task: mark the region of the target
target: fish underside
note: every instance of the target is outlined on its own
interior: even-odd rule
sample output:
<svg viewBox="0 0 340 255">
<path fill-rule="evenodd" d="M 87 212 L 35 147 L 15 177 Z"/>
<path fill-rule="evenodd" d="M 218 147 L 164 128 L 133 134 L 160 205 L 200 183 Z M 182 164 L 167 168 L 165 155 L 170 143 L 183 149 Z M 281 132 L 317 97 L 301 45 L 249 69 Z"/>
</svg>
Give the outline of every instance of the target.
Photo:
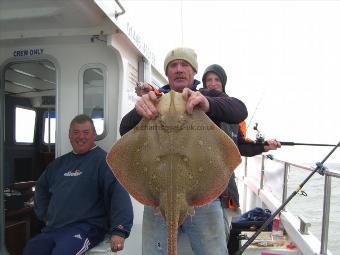
<svg viewBox="0 0 340 255">
<path fill-rule="evenodd" d="M 165 219 L 168 233 L 168 255 L 177 255 L 177 235 L 178 227 L 183 223 L 187 216 L 194 214 L 194 208 L 207 204 L 219 196 L 224 190 L 233 171 L 241 161 L 240 153 L 233 141 L 200 110 L 195 109 L 191 115 L 187 114 L 185 110 L 185 103 L 182 94 L 172 91 L 162 96 L 157 106 L 159 116 L 153 120 L 142 119 L 138 125 L 119 139 L 113 146 L 107 157 L 107 161 L 116 177 L 123 186 L 136 200 L 145 205 L 155 207 Z"/>
</svg>

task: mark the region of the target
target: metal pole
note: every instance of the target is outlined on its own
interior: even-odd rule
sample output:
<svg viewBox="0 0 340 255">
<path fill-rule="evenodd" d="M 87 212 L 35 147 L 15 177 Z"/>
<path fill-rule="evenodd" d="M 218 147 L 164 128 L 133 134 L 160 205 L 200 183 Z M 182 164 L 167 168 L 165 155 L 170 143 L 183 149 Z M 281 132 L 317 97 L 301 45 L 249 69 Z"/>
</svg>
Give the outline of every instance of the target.
<svg viewBox="0 0 340 255">
<path fill-rule="evenodd" d="M 244 176 L 242 184 L 242 189 L 243 199 L 242 210 L 244 210 L 245 211 L 247 207 L 247 198 L 246 200 L 247 196 L 248 192 L 249 192 L 244 183 L 244 181 L 248 174 L 248 157 L 244 157 L 245 159 L 244 172 Z"/>
<path fill-rule="evenodd" d="M 4 74 L 5 73 L 0 73 L 0 124 L 3 128 L 0 132 L 0 192 L 0 245 L 0 254 L 5 255 L 9 254 L 7 250 L 6 251 L 5 236 L 5 220 L 4 199 L 4 166 L 4 146 L 5 120 L 4 115 L 5 99 L 3 91 L 4 85 L 3 87 L 4 81 L 2 74 Z"/>
<path fill-rule="evenodd" d="M 263 189 L 264 183 L 264 172 L 265 168 L 264 164 L 265 160 L 265 156 L 263 154 L 261 160 L 261 169 L 260 184 L 260 189 Z"/>
<path fill-rule="evenodd" d="M 328 238 L 329 224 L 330 205 L 331 191 L 331 181 L 332 177 L 331 177 L 326 174 L 325 178 L 324 187 L 324 192 L 323 209 L 322 228 L 321 237 L 321 241 L 320 254 L 322 255 L 326 255 L 327 253 Z"/>
<path fill-rule="evenodd" d="M 47 130 L 48 134 L 48 151 L 50 154 L 51 150 L 51 133 L 50 135 L 51 127 L 51 123 L 50 112 L 50 108 L 47 109 L 48 117 L 48 132 Z M 45 131 L 46 133 L 46 130 Z"/>
<path fill-rule="evenodd" d="M 290 167 L 290 166 L 286 161 L 284 164 L 284 175 L 283 186 L 282 203 L 287 199 L 287 194 L 288 178 L 288 174 Z M 283 208 L 284 210 L 286 209 L 284 208 Z"/>
<path fill-rule="evenodd" d="M 247 174 L 247 169 L 248 159 L 249 158 L 245 157 L 244 171 L 244 175 L 246 178 Z"/>
</svg>

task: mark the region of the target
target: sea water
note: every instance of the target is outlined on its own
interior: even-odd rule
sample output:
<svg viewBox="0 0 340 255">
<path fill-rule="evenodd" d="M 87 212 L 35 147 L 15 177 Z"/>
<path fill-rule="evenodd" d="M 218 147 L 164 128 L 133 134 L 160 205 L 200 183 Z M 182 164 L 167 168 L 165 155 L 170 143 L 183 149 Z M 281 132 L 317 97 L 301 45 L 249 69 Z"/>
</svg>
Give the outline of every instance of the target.
<svg viewBox="0 0 340 255">
<path fill-rule="evenodd" d="M 317 238 L 321 239 L 322 219 L 324 188 L 324 177 L 318 173 L 315 173 L 307 183 L 303 186 L 302 190 L 304 193 L 299 192 L 286 206 L 289 211 L 298 216 L 303 216 L 311 225 L 309 231 L 313 233 Z M 340 246 L 340 198 L 340 179 L 333 177 L 331 183 L 331 194 L 330 215 L 328 241 L 328 249 L 334 254 L 339 254 Z M 298 170 L 291 166 L 288 182 L 288 197 L 302 182 L 312 172 Z M 325 164 L 329 170 L 340 170 L 340 164 L 331 164 L 328 166 Z"/>
</svg>

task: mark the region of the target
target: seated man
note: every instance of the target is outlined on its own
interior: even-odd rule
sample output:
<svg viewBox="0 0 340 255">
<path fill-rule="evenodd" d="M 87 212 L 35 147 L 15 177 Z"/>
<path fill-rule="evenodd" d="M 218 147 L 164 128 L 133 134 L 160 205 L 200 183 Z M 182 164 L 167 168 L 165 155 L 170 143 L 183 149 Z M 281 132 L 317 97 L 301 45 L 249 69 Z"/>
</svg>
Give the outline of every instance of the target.
<svg viewBox="0 0 340 255">
<path fill-rule="evenodd" d="M 132 205 L 129 195 L 116 179 L 106 162 L 106 152 L 95 144 L 96 132 L 91 118 L 83 114 L 75 117 L 71 122 L 69 130 L 69 137 L 73 150 L 50 163 L 37 182 L 34 200 L 36 216 L 47 224 L 37 236 L 27 242 L 23 255 L 34 255 L 45 254 L 62 255 L 82 254 L 102 241 L 108 231 L 111 235 L 111 251 L 119 251 L 123 249 L 125 239 L 129 236 L 133 221 L 133 212 Z"/>
</svg>

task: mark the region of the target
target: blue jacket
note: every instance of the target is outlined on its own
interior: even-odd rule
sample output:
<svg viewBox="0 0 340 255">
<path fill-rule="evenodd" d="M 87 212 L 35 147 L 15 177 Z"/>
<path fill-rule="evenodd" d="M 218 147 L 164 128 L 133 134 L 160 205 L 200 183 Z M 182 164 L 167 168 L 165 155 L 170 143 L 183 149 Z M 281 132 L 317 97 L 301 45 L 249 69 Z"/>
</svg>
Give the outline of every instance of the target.
<svg viewBox="0 0 340 255">
<path fill-rule="evenodd" d="M 60 157 L 50 163 L 37 182 L 35 194 L 35 211 L 39 219 L 46 221 L 46 227 L 42 230 L 46 232 L 77 222 L 85 222 L 116 235 L 124 237 L 128 237 L 133 223 L 133 212 L 131 200 L 129 195 L 116 179 L 106 162 L 106 152 L 99 147 L 97 147 L 84 154 L 75 154 L 71 152 Z"/>
</svg>

